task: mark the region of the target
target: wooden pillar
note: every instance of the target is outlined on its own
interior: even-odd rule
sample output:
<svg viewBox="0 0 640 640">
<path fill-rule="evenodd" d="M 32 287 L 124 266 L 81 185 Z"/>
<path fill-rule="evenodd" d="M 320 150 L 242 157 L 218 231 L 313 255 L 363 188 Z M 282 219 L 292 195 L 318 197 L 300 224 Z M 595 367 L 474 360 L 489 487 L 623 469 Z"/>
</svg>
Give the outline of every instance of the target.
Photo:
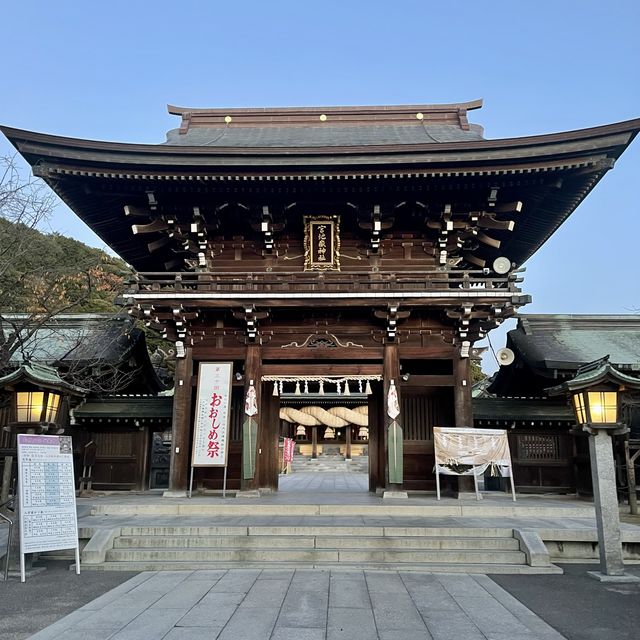
<svg viewBox="0 0 640 640">
<path fill-rule="evenodd" d="M 175 387 L 173 407 L 172 430 L 172 445 L 170 465 L 169 491 L 183 492 L 187 490 L 191 454 L 189 446 L 190 442 L 192 418 L 191 414 L 192 394 L 193 358 L 192 348 L 186 348 L 185 358 L 177 358 L 175 372 Z"/>
<path fill-rule="evenodd" d="M 262 405 L 261 401 L 262 395 L 261 369 L 262 365 L 261 348 L 259 344 L 248 344 L 246 350 L 244 370 L 245 385 L 244 388 L 244 399 L 246 399 L 248 390 L 252 381 L 256 392 L 256 401 L 258 409 L 258 413 L 254 418 L 257 423 L 257 430 L 259 435 L 261 428 L 262 418 L 261 411 Z M 257 463 L 258 458 L 256 454 L 256 468 L 254 477 L 245 479 L 241 472 L 241 490 L 250 490 L 258 488 L 258 474 Z M 253 443 L 254 450 L 257 455 L 258 443 Z M 243 440 L 243 448 L 247 446 Z M 246 415 L 242 417 L 246 420 Z"/>
<path fill-rule="evenodd" d="M 454 387 L 454 414 L 456 427 L 466 427 L 473 428 L 471 381 L 470 358 L 463 358 L 456 354 L 453 361 Z M 474 482 L 472 476 L 458 476 L 458 493 L 471 493 L 475 496 Z"/>
<path fill-rule="evenodd" d="M 383 402 L 381 397 L 382 391 L 382 386 L 379 382 L 372 385 L 376 391 L 368 397 L 368 427 L 369 431 L 368 444 L 369 468 L 369 491 L 374 492 L 385 487 L 385 470 L 386 466 L 384 461 L 385 455 L 383 430 L 384 432 L 384 421 L 382 416 L 383 406 Z"/>
<path fill-rule="evenodd" d="M 259 488 L 270 488 L 277 491 L 279 470 L 278 457 L 278 443 L 280 428 L 279 410 L 280 406 L 280 398 L 269 394 L 263 394 L 260 412 L 260 429 L 258 433 L 258 454 L 256 458 L 256 476 Z"/>
<path fill-rule="evenodd" d="M 318 455 L 318 445 L 317 430 L 317 426 L 312 426 L 312 459 L 317 459 Z"/>
<path fill-rule="evenodd" d="M 399 491 L 402 487 L 402 483 L 389 483 L 389 464 L 388 459 L 389 449 L 388 426 L 390 422 L 388 415 L 388 395 L 392 380 L 394 380 L 398 395 L 398 401 L 401 407 L 400 384 L 400 362 L 398 345 L 395 343 L 388 343 L 384 345 L 383 376 L 383 392 L 384 396 L 383 403 L 384 409 L 383 430 L 385 446 L 385 487 L 392 491 Z M 396 419 L 398 424 L 402 426 L 402 413 Z M 402 466 L 402 459 L 400 463 Z"/>
<path fill-rule="evenodd" d="M 350 460 L 352 456 L 351 455 L 352 426 L 348 425 L 345 432 L 346 438 L 346 442 L 345 459 Z"/>
</svg>

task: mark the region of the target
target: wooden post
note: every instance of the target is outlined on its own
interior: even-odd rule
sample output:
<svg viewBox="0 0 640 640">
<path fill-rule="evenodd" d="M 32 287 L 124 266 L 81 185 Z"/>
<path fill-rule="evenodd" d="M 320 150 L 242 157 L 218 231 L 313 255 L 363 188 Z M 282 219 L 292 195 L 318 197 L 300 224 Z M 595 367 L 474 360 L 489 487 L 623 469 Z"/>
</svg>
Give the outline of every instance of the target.
<svg viewBox="0 0 640 640">
<path fill-rule="evenodd" d="M 280 405 L 280 398 L 266 393 L 262 398 L 260 411 L 261 419 L 260 423 L 261 427 L 258 433 L 258 454 L 256 458 L 256 476 L 259 488 L 270 488 L 277 491 L 278 485 L 279 466 L 278 453 L 278 442 L 280 427 L 279 411 Z"/>
<path fill-rule="evenodd" d="M 384 452 L 381 422 L 382 404 L 381 392 L 382 386 L 380 383 L 372 383 L 374 393 L 368 396 L 368 425 L 369 433 L 367 449 L 369 458 L 369 492 L 375 492 L 379 489 L 383 489 L 385 484 L 384 477 L 384 462 L 383 464 Z"/>
<path fill-rule="evenodd" d="M 246 351 L 244 373 L 245 379 L 244 396 L 245 400 L 251 381 L 253 381 L 256 394 L 256 399 L 258 410 L 258 414 L 254 417 L 258 426 L 258 434 L 260 433 L 262 416 L 260 410 L 262 407 L 261 402 L 262 394 L 261 371 L 261 346 L 258 344 L 248 344 Z M 241 473 L 241 490 L 250 490 L 258 488 L 258 461 L 260 457 L 256 455 L 256 470 L 253 479 L 244 479 Z M 258 443 L 253 443 L 257 455 Z M 247 445 L 243 441 L 243 448 Z M 244 401 L 243 403 L 243 412 L 244 410 Z M 244 415 L 243 419 L 247 418 Z"/>
<path fill-rule="evenodd" d="M 13 464 L 13 456 L 5 456 L 4 461 L 2 483 L 0 491 L 0 504 L 3 504 L 8 501 L 9 498 L 11 479 Z"/>
<path fill-rule="evenodd" d="M 389 483 L 388 455 L 389 447 L 387 428 L 389 422 L 387 401 L 389 389 L 391 385 L 391 380 L 394 380 L 398 395 L 398 402 L 401 403 L 400 388 L 400 365 L 398 345 L 395 343 L 388 343 L 384 345 L 383 362 L 383 387 L 384 401 L 383 399 L 384 413 L 383 428 L 385 443 L 385 485 L 388 490 L 393 491 L 402 491 L 402 483 Z M 402 425 L 402 413 L 395 419 L 399 425 Z M 402 459 L 400 462 L 402 466 Z"/>
<path fill-rule="evenodd" d="M 351 442 L 352 428 L 349 424 L 346 428 L 346 442 L 345 459 L 351 460 Z"/>
<path fill-rule="evenodd" d="M 318 455 L 318 445 L 317 430 L 317 426 L 312 426 L 312 459 L 317 459 Z"/>
<path fill-rule="evenodd" d="M 471 382 L 470 359 L 460 357 L 458 353 L 454 358 L 453 363 L 454 385 L 454 414 L 456 427 L 466 427 L 473 428 Z M 471 477 L 465 476 L 458 476 L 458 495 L 470 493 L 474 492 L 474 481 Z"/>
<path fill-rule="evenodd" d="M 189 446 L 190 442 L 192 417 L 191 412 L 192 395 L 193 355 L 192 348 L 187 348 L 184 358 L 177 359 L 175 374 L 175 388 L 173 408 L 172 433 L 172 446 L 170 464 L 169 492 L 186 492 L 187 488 L 191 455 Z"/>
<path fill-rule="evenodd" d="M 638 515 L 638 506 L 636 488 L 635 466 L 635 462 L 640 452 L 640 450 L 636 452 L 633 456 L 630 455 L 629 440 L 627 436 L 624 441 L 624 449 L 627 472 L 627 476 L 629 491 L 629 500 L 630 514 L 634 515 Z"/>
</svg>

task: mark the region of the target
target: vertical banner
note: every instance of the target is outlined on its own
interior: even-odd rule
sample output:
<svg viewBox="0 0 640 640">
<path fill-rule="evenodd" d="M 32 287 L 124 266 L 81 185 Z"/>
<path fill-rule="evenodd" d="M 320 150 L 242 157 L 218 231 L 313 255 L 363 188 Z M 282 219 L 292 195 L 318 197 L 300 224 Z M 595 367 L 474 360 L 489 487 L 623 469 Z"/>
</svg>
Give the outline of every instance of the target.
<svg viewBox="0 0 640 640">
<path fill-rule="evenodd" d="M 21 580 L 25 582 L 24 567 L 24 554 L 76 548 L 76 573 L 80 573 L 79 549 L 72 447 L 72 440 L 70 436 L 57 436 L 17 434 L 20 522 Z"/>
<path fill-rule="evenodd" d="M 230 419 L 232 373 L 233 363 L 200 363 L 199 368 L 192 456 L 192 467 L 220 466 L 226 468 L 228 455 L 228 435 Z"/>
<path fill-rule="evenodd" d="M 288 464 L 293 462 L 295 442 L 292 438 L 284 438 L 283 457 L 283 461 Z"/>
<path fill-rule="evenodd" d="M 243 424 L 243 479 L 251 479 L 255 477 L 256 457 L 257 429 L 257 421 L 255 418 L 258 412 L 256 390 L 252 379 L 246 394 L 245 403 L 245 413 L 246 417 Z"/>
<path fill-rule="evenodd" d="M 397 419 L 400 414 L 400 409 L 395 381 L 391 380 L 388 392 L 387 401 L 387 414 L 391 421 L 388 427 L 388 467 L 389 483 L 394 484 L 403 484 L 403 436 L 402 427 L 398 424 Z"/>
</svg>

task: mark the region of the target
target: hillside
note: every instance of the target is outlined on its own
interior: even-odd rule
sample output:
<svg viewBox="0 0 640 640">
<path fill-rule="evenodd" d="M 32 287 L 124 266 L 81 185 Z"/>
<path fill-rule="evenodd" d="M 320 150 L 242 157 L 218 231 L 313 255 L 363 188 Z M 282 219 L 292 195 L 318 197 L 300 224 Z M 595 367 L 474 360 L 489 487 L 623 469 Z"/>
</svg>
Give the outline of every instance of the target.
<svg viewBox="0 0 640 640">
<path fill-rule="evenodd" d="M 18 312 L 54 314 L 61 311 L 74 312 L 108 312 L 117 310 L 114 299 L 130 269 L 122 260 L 110 256 L 102 250 L 90 247 L 78 241 L 56 233 L 46 234 L 26 225 L 0 218 L 0 309 L 3 313 Z"/>
</svg>

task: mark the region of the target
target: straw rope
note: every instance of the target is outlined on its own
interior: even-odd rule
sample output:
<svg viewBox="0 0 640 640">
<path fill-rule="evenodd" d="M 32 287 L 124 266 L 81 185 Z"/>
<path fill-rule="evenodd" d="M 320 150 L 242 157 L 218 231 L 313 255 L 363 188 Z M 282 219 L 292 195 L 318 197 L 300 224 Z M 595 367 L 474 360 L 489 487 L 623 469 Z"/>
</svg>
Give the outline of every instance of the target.
<svg viewBox="0 0 640 640">
<path fill-rule="evenodd" d="M 315 406 L 306 406 L 299 409 L 291 407 L 284 407 L 280 409 L 280 418 L 288 422 L 309 426 L 324 425 L 335 428 L 347 426 L 349 424 L 354 424 L 358 426 L 368 426 L 368 406 L 359 406 L 352 409 L 345 407 L 332 407 L 327 410 L 321 407 Z"/>
</svg>

